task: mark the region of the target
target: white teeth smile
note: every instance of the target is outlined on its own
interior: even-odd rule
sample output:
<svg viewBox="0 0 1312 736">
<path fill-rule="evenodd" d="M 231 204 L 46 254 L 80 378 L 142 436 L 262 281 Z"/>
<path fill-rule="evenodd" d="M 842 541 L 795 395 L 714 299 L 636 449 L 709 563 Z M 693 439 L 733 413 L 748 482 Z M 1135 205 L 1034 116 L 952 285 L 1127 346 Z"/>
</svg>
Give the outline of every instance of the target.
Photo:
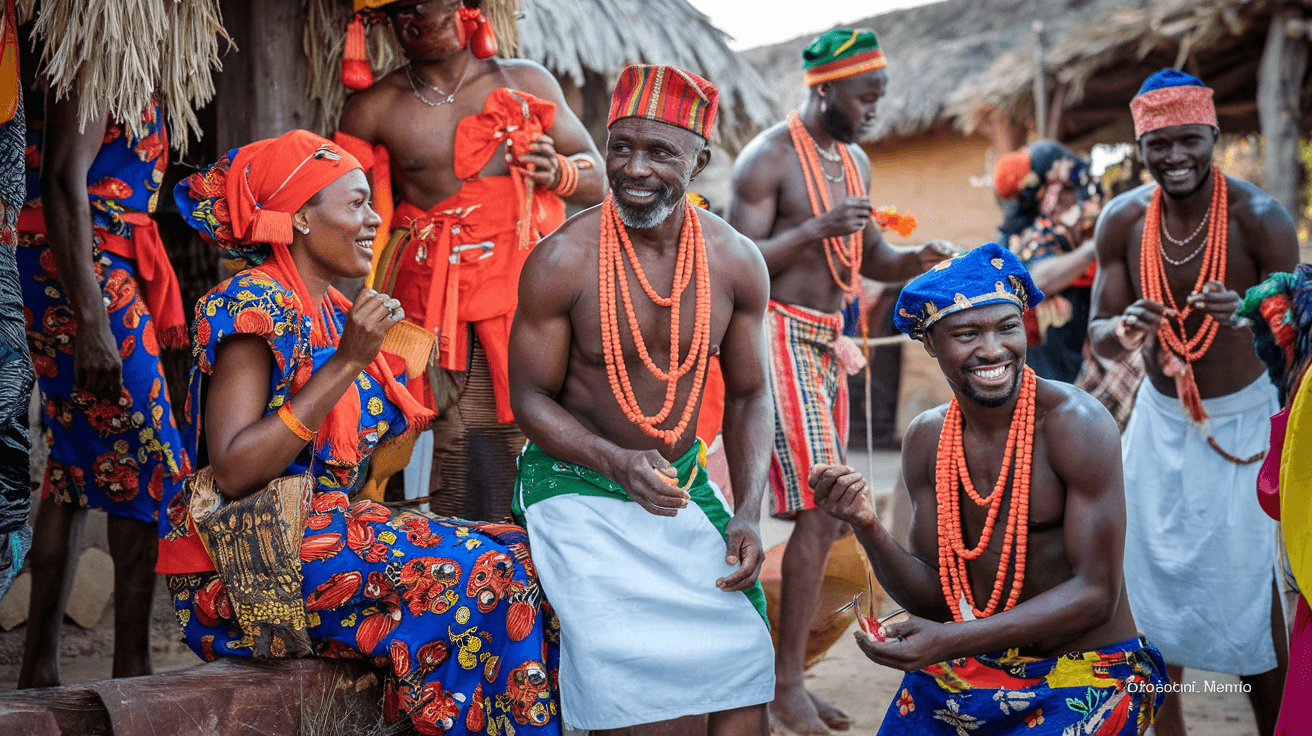
<svg viewBox="0 0 1312 736">
<path fill-rule="evenodd" d="M 973 373 L 981 378 L 988 379 L 993 379 L 1001 377 L 1005 373 L 1007 366 L 1005 365 L 982 369 L 976 369 L 972 371 Z"/>
<path fill-rule="evenodd" d="M 645 197 L 655 193 L 649 190 L 623 189 L 624 193 L 630 197 L 639 198 Z"/>
<path fill-rule="evenodd" d="M 1172 169 L 1164 172 L 1167 177 L 1180 179 L 1186 177 L 1191 173 L 1192 169 L 1185 168 L 1187 169 Z"/>
</svg>

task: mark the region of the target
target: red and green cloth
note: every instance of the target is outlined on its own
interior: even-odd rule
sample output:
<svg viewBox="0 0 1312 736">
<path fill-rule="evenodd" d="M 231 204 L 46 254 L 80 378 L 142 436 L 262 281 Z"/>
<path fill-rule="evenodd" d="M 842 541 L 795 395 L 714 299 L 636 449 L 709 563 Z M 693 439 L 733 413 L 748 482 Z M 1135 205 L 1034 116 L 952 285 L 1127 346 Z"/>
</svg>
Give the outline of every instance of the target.
<svg viewBox="0 0 1312 736">
<path fill-rule="evenodd" d="M 874 32 L 868 28 L 830 30 L 822 35 L 803 51 L 804 80 L 807 86 L 814 86 L 819 84 L 862 74 L 884 68 L 887 63 Z"/>
</svg>

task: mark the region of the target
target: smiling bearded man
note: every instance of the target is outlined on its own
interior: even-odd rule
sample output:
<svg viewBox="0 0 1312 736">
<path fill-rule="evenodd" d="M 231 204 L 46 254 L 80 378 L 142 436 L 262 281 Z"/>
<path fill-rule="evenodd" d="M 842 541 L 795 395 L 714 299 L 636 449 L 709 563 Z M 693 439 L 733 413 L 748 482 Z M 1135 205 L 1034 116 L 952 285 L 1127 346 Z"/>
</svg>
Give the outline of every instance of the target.
<svg viewBox="0 0 1312 736">
<path fill-rule="evenodd" d="M 772 411 L 762 326 L 768 294 L 766 267 L 754 245 L 716 216 L 685 201 L 687 183 L 708 164 L 718 91 L 704 79 L 672 66 L 631 66 L 621 73 L 611 103 L 605 166 L 612 191 L 601 207 L 583 211 L 541 242 L 525 263 L 510 347 L 511 402 L 528 444 L 520 456 L 514 506 L 527 523 L 535 566 L 561 626 L 560 700 L 566 724 L 601 735 L 766 736 L 766 704 L 773 695 L 772 654 L 762 587 L 756 580 L 764 558 L 758 529 L 760 503 L 767 483 Z M 706 472 L 706 445 L 694 435 L 709 357 L 718 353 L 724 382 L 724 448 L 736 501 L 732 514 Z"/>
<path fill-rule="evenodd" d="M 1125 561 L 1128 591 L 1142 629 L 1161 649 L 1176 681 L 1184 667 L 1238 674 L 1248 686 L 1260 734 L 1272 733 L 1280 704 L 1285 668 L 1283 623 L 1275 590 L 1277 570 L 1276 527 L 1255 501 L 1253 491 L 1267 442 L 1268 418 L 1280 409 L 1276 393 L 1252 347 L 1253 336 L 1244 321 L 1234 319 L 1243 292 L 1278 271 L 1291 271 L 1299 259 L 1293 220 L 1280 204 L 1251 184 L 1224 176 L 1212 161 L 1218 130 L 1211 89 L 1190 75 L 1168 68 L 1149 77 L 1131 104 L 1142 159 L 1155 181 L 1118 196 L 1104 208 L 1095 233 L 1098 267 L 1088 342 L 1097 353 L 1115 361 L 1133 350 L 1143 350 L 1149 379 L 1140 387 L 1123 442 L 1128 522 Z M 1161 736 L 1184 734 L 1179 695 L 1170 695 L 1155 731 Z"/>
<path fill-rule="evenodd" d="M 1160 701 L 1166 668 L 1155 648 L 1138 636 L 1121 575 L 1125 520 L 1118 428 L 1102 404 L 1069 384 L 1041 379 L 1025 366 L 1026 336 L 1021 313 L 1044 299 L 1017 257 L 994 242 L 943 263 L 905 287 L 898 299 L 895 324 L 918 340 L 937 361 L 955 396 L 950 404 L 923 412 L 905 432 L 902 468 L 913 506 L 908 548 L 901 547 L 877 520 L 867 480 L 845 465 L 816 465 L 808 478 L 818 507 L 854 527 L 884 588 L 911 616 L 885 626 L 865 619 L 872 632 L 856 631 L 857 643 L 872 661 L 908 672 L 881 726 L 881 736 L 1095 733 L 1104 736 L 1144 734 Z"/>
</svg>

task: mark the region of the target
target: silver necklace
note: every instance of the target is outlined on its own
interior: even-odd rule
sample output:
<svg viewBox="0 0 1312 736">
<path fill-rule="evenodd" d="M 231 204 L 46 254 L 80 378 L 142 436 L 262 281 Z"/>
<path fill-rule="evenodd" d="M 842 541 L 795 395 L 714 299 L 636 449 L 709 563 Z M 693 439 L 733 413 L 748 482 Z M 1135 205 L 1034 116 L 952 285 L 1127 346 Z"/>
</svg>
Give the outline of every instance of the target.
<svg viewBox="0 0 1312 736">
<path fill-rule="evenodd" d="M 1199 255 L 1204 249 L 1208 242 L 1208 238 L 1204 238 L 1197 248 L 1188 256 L 1180 260 L 1174 260 L 1166 254 L 1164 245 L 1159 242 L 1159 249 L 1164 260 L 1171 265 L 1179 267 L 1185 265 Z M 1165 232 L 1165 225 L 1163 220 L 1163 232 Z"/>
<path fill-rule="evenodd" d="M 837 151 L 837 143 L 830 149 L 821 149 L 817 143 L 815 147 L 818 155 L 828 161 L 835 163 L 840 163 L 842 160 L 841 155 Z"/>
<path fill-rule="evenodd" d="M 448 94 L 440 88 L 430 84 L 419 76 L 412 68 L 411 64 L 405 64 L 406 75 L 415 97 L 424 104 L 433 107 L 439 106 L 453 102 L 463 84 L 469 68 L 468 61 L 453 92 Z M 419 84 L 430 90 L 446 96 L 435 102 L 424 97 L 420 90 Z"/>
<path fill-rule="evenodd" d="M 832 176 L 821 167 L 821 172 L 825 179 L 831 182 L 840 183 L 845 181 L 845 170 L 840 172 L 837 176 Z"/>
<path fill-rule="evenodd" d="M 1183 246 L 1192 241 L 1202 230 L 1210 218 L 1210 210 L 1200 222 L 1194 231 L 1188 236 L 1182 240 L 1174 238 L 1169 231 L 1166 224 L 1166 218 L 1162 216 L 1162 232 L 1169 241 L 1178 246 Z"/>
</svg>

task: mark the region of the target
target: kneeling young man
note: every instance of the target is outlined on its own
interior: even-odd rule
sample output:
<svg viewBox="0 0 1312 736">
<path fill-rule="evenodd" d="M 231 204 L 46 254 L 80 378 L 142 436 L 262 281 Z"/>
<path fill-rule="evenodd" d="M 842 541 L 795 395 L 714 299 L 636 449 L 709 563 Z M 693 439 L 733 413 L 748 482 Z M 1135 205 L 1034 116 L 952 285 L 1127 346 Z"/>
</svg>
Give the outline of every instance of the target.
<svg viewBox="0 0 1312 736">
<path fill-rule="evenodd" d="M 613 96 L 605 167 L 611 192 L 603 204 L 573 217 L 538 245 L 525 264 L 510 345 L 510 383 L 513 411 L 530 442 L 521 455 L 513 506 L 527 523 L 535 566 L 561 625 L 560 700 L 567 725 L 600 733 L 763 735 L 768 731 L 766 708 L 774 693 L 773 655 L 758 576 L 763 557 L 758 529 L 760 502 L 767 482 L 773 412 L 765 356 L 763 321 L 769 288 L 765 263 L 754 245 L 717 217 L 686 202 L 689 179 L 705 167 L 718 94 L 710 82 L 673 67 L 634 66 L 622 72 Z M 724 435 L 726 456 L 737 503 L 732 515 L 705 471 L 705 445 L 694 434 L 708 357 L 718 353 L 725 386 Z"/>
<path fill-rule="evenodd" d="M 1122 579 L 1125 515 L 1119 429 L 1097 400 L 1067 384 L 1039 379 L 1025 366 L 1026 338 L 1021 314 L 1044 299 L 1016 256 L 991 242 L 937 266 L 905 287 L 897 303 L 896 326 L 924 343 L 927 353 L 936 358 L 955 395 L 951 403 L 919 415 L 904 439 L 903 472 L 913 504 L 909 549 L 903 549 L 877 521 L 866 480 L 846 465 L 816 466 L 809 477 L 819 507 L 854 526 L 886 591 L 911 614 L 908 620 L 856 633 L 857 642 L 870 660 L 908 672 L 881 728 L 880 734 L 988 734 L 1021 733 L 1142 734 L 1151 722 L 1167 678 L 1158 650 L 1138 636 Z"/>
</svg>

